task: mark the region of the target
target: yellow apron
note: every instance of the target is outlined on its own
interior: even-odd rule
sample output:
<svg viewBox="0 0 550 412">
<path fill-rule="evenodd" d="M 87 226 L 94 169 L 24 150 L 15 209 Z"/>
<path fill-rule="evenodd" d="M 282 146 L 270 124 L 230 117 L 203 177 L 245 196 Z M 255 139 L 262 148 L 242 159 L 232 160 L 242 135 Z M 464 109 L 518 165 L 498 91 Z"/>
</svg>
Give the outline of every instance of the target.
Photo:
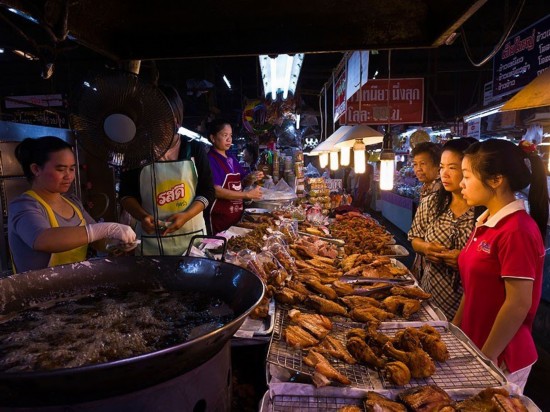
<svg viewBox="0 0 550 412">
<path fill-rule="evenodd" d="M 88 244 L 64 252 L 52 253 L 49 260 L 48 267 L 58 266 L 64 264 L 79 262 L 86 260 Z M 52 228 L 59 227 L 59 225 L 53 210 L 36 192 L 29 190 L 24 193 L 32 197 L 40 203 L 44 208 L 48 216 L 49 222 Z M 79 226 L 84 226 L 86 222 L 85 221 L 81 211 L 77 206 L 66 198 L 62 197 L 75 211 L 81 222 Z"/>
</svg>

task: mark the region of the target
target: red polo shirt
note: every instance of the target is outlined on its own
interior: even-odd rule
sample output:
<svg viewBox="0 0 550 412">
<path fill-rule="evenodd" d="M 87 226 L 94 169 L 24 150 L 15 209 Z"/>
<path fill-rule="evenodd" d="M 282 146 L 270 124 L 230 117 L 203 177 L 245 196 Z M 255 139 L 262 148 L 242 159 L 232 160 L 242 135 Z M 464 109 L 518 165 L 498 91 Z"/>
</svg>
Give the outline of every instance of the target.
<svg viewBox="0 0 550 412">
<path fill-rule="evenodd" d="M 507 205 L 485 223 L 479 224 L 487 218 L 487 213 L 479 217 L 477 226 L 459 257 L 459 268 L 465 296 L 461 328 L 478 347 L 482 348 L 491 330 L 497 315 L 506 297 L 504 281 L 507 278 L 523 279 L 534 282 L 533 287 L 532 305 L 523 323 L 499 358 L 499 364 L 504 360 L 509 371 L 513 372 L 533 364 L 537 359 L 537 353 L 531 333 L 533 321 L 541 298 L 542 286 L 543 265 L 545 250 L 540 232 L 535 222 L 525 211 L 522 200 L 517 200 Z"/>
</svg>

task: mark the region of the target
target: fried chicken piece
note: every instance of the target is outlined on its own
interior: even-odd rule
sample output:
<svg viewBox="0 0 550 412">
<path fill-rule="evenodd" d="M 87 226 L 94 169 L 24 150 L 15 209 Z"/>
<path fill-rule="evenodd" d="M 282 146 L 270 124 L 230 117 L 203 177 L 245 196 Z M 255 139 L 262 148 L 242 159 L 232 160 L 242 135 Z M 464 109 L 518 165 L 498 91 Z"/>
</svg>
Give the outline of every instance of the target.
<svg viewBox="0 0 550 412">
<path fill-rule="evenodd" d="M 339 408 L 338 411 L 339 412 L 362 412 L 362 409 L 359 407 L 355 405 L 344 405 L 344 406 Z"/>
<path fill-rule="evenodd" d="M 332 283 L 332 287 L 337 294 L 338 296 L 342 296 L 351 295 L 355 292 L 355 289 L 349 284 L 348 283 L 337 280 Z"/>
<path fill-rule="evenodd" d="M 424 330 L 431 331 L 435 333 L 428 333 L 422 332 L 422 329 L 411 328 L 407 328 L 403 331 L 397 333 L 394 338 L 394 342 L 398 342 L 398 346 L 402 349 L 408 351 L 420 347 L 430 355 L 435 361 L 444 362 L 450 358 L 450 355 L 446 345 L 440 338 L 440 334 L 429 325 L 423 325 Z"/>
<path fill-rule="evenodd" d="M 351 276 L 349 277 L 356 276 L 362 276 L 363 271 L 367 270 L 370 266 L 367 264 L 361 264 L 363 265 L 359 265 L 355 266 L 344 272 L 344 276 Z"/>
<path fill-rule="evenodd" d="M 446 392 L 437 386 L 433 385 L 426 386 L 414 387 L 413 388 L 406 390 L 398 395 L 399 400 L 405 404 L 411 410 L 417 412 L 424 412 L 441 411 L 448 407 L 450 408 L 454 407 L 454 402 Z M 445 409 L 449 411 L 453 409 Z"/>
<path fill-rule="evenodd" d="M 319 352 L 323 354 L 327 354 L 335 358 L 343 361 L 348 364 L 355 364 L 356 362 L 355 358 L 351 355 L 343 344 L 337 339 L 329 335 L 315 348 Z"/>
<path fill-rule="evenodd" d="M 499 410 L 515 412 L 515 409 L 498 409 L 497 403 L 498 401 L 494 399 L 497 396 L 505 398 L 509 398 L 510 394 L 505 388 L 486 388 L 475 395 L 463 401 L 457 403 L 456 407 L 457 411 L 472 412 L 499 411 Z"/>
<path fill-rule="evenodd" d="M 300 349 L 304 348 L 308 348 L 318 344 L 319 340 L 313 336 L 308 332 L 299 326 L 295 326 L 291 325 L 284 330 L 285 340 L 288 345 L 292 347 Z"/>
<path fill-rule="evenodd" d="M 511 397 L 506 397 L 499 394 L 495 394 L 492 400 L 498 409 L 498 411 L 507 412 L 528 412 L 527 408 L 522 402 L 519 398 Z"/>
<path fill-rule="evenodd" d="M 373 320 L 373 318 L 377 320 L 382 321 L 395 318 L 395 315 L 391 313 L 381 309 L 371 306 L 366 306 L 362 307 L 356 307 L 350 311 L 350 317 L 355 320 L 363 322 L 368 322 Z"/>
<path fill-rule="evenodd" d="M 425 324 L 419 328 L 419 331 L 423 333 L 435 336 L 440 339 L 441 338 L 441 334 L 432 326 L 427 324 Z"/>
<path fill-rule="evenodd" d="M 400 361 L 387 362 L 385 366 L 386 375 L 387 379 L 392 383 L 399 386 L 403 386 L 409 383 L 411 379 L 411 373 L 409 369 L 406 364 Z"/>
<path fill-rule="evenodd" d="M 322 314 L 328 315 L 332 314 L 337 315 L 347 316 L 347 312 L 345 308 L 337 303 L 317 296 L 312 295 L 308 297 L 306 302 L 317 311 Z"/>
<path fill-rule="evenodd" d="M 328 361 L 323 355 L 319 353 L 314 350 L 310 350 L 307 356 L 303 357 L 303 361 L 308 365 L 315 368 L 316 373 L 318 373 L 327 378 L 334 380 L 348 386 L 352 382 L 345 376 L 336 370 Z M 322 379 L 318 380 L 314 377 L 314 383 L 320 382 L 318 383 L 324 382 Z"/>
<path fill-rule="evenodd" d="M 287 287 L 297 292 L 302 295 L 307 296 L 310 294 L 309 290 L 307 289 L 303 283 L 297 280 L 291 280 L 286 283 L 286 287 Z"/>
<path fill-rule="evenodd" d="M 402 351 L 395 348 L 391 342 L 387 342 L 384 346 L 384 351 L 387 355 L 392 357 L 397 360 L 404 362 L 408 367 L 411 372 L 411 376 L 414 378 L 425 378 L 431 376 L 436 370 L 434 362 L 424 350 L 417 348 L 411 351 Z"/>
<path fill-rule="evenodd" d="M 373 306 L 378 308 L 381 306 L 380 302 L 373 298 L 364 296 L 351 295 L 353 296 L 345 296 L 340 299 L 351 309 L 362 306 Z"/>
<path fill-rule="evenodd" d="M 366 340 L 367 336 L 367 330 L 360 328 L 352 328 L 347 332 L 346 337 L 348 340 L 353 337 L 357 337 L 364 341 Z"/>
<path fill-rule="evenodd" d="M 406 408 L 403 404 L 393 401 L 386 397 L 375 392 L 369 391 L 366 396 L 364 400 L 364 405 L 367 412 L 406 412 Z"/>
<path fill-rule="evenodd" d="M 304 295 L 296 291 L 286 287 L 284 287 L 274 292 L 274 295 L 276 300 L 281 303 L 292 304 L 296 304 L 302 302 L 306 299 L 306 295 Z"/>
<path fill-rule="evenodd" d="M 402 296 L 389 296 L 382 301 L 382 306 L 392 313 L 397 314 L 401 313 L 404 318 L 407 319 L 413 314 L 419 311 L 421 307 L 421 303 L 419 300 L 407 298 Z"/>
<path fill-rule="evenodd" d="M 377 368 L 384 368 L 385 362 L 381 357 L 377 356 L 374 352 L 363 340 L 358 337 L 352 337 L 347 340 L 346 347 L 352 356 L 359 362 L 365 364 L 369 366 L 373 366 Z"/>
<path fill-rule="evenodd" d="M 416 349 L 421 348 L 420 335 L 417 329 L 413 328 L 405 328 L 407 329 L 397 332 L 392 340 L 395 345 L 400 349 L 406 351 L 412 351 Z"/>
<path fill-rule="evenodd" d="M 360 255 L 361 254 L 355 253 L 357 254 L 352 254 L 347 256 L 343 258 L 340 264 L 343 271 L 346 272 L 348 271 L 355 266 L 354 264 L 357 259 Z"/>
<path fill-rule="evenodd" d="M 394 286 L 390 291 L 393 295 L 397 295 L 404 296 L 409 298 L 418 299 L 427 299 L 431 298 L 431 294 L 426 292 L 420 288 L 415 286 L 405 287 L 398 286 Z"/>
<path fill-rule="evenodd" d="M 377 331 L 377 329 L 381 325 L 370 322 L 367 328 L 367 338 L 365 339 L 369 344 L 374 345 L 381 349 L 391 339 L 386 335 Z"/>
<path fill-rule="evenodd" d="M 321 282 L 313 280 L 306 280 L 304 283 L 310 288 L 314 291 L 319 293 L 326 297 L 327 298 L 333 300 L 337 298 L 337 294 L 336 293 L 330 286 L 324 285 Z"/>
<path fill-rule="evenodd" d="M 318 314 L 304 314 L 297 310 L 293 309 L 288 312 L 291 322 L 296 324 L 304 329 L 319 339 L 324 339 L 332 329 L 333 325 L 331 320 L 325 316 Z"/>
</svg>

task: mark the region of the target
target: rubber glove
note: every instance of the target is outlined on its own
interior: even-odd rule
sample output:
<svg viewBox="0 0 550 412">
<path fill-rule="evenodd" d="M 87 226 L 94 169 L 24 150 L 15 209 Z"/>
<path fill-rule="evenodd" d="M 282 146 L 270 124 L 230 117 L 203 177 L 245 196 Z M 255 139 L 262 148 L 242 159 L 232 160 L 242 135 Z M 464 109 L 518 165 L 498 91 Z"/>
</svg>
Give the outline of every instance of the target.
<svg viewBox="0 0 550 412">
<path fill-rule="evenodd" d="M 101 222 L 103 223 L 87 224 L 86 227 L 88 238 L 88 242 L 91 243 L 97 240 L 108 238 L 117 239 L 121 241 L 121 243 L 130 243 L 136 241 L 136 235 L 132 228 L 126 225 L 112 222 Z"/>
</svg>

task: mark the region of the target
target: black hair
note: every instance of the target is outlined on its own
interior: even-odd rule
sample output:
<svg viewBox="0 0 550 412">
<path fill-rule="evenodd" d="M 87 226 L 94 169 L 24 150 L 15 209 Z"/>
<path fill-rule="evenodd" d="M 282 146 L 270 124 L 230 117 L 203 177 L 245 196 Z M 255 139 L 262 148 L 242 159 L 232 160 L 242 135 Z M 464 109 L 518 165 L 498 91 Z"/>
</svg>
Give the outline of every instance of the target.
<svg viewBox="0 0 550 412">
<path fill-rule="evenodd" d="M 67 149 L 72 150 L 72 146 L 60 138 L 52 136 L 46 136 L 38 138 L 26 138 L 15 147 L 15 156 L 22 167 L 25 176 L 30 183 L 35 177 L 30 168 L 33 163 L 42 168 L 50 158 L 50 154 L 56 152 Z"/>
<path fill-rule="evenodd" d="M 170 85 L 159 85 L 158 87 L 160 91 L 164 94 L 168 101 L 172 109 L 173 114 L 177 124 L 176 127 L 180 127 L 182 125 L 184 112 L 184 105 L 180 95 L 176 88 Z"/>
<path fill-rule="evenodd" d="M 218 133 L 227 125 L 231 126 L 230 122 L 223 119 L 216 119 L 207 124 L 208 136 L 209 139 L 211 135 L 215 135 Z"/>
<path fill-rule="evenodd" d="M 487 181 L 496 177 L 501 176 L 505 178 L 512 192 L 520 191 L 530 185 L 528 198 L 530 214 L 538 226 L 544 242 L 545 241 L 549 211 L 549 201 L 545 168 L 542 160 L 535 151 L 527 153 L 510 141 L 495 139 L 488 140 L 471 145 L 465 153 L 471 163 L 472 171 L 482 182 L 485 187 L 491 188 Z M 530 168 L 526 164 L 525 160 L 529 160 Z"/>
<path fill-rule="evenodd" d="M 441 152 L 450 151 L 460 156 L 462 161 L 465 152 L 469 146 L 479 141 L 472 137 L 465 137 L 447 141 L 443 146 Z M 448 208 L 452 200 L 452 193 L 448 191 L 441 185 L 437 192 L 437 196 L 435 212 L 435 216 L 438 217 L 444 213 Z M 476 207 L 474 209 L 474 214 L 476 218 L 486 209 L 483 207 Z"/>
<path fill-rule="evenodd" d="M 418 155 L 423 153 L 427 153 L 430 157 L 433 162 L 433 164 L 438 166 L 440 162 L 441 154 L 442 150 L 441 145 L 431 142 L 421 142 L 414 147 L 411 152 L 411 159 Z"/>
</svg>

